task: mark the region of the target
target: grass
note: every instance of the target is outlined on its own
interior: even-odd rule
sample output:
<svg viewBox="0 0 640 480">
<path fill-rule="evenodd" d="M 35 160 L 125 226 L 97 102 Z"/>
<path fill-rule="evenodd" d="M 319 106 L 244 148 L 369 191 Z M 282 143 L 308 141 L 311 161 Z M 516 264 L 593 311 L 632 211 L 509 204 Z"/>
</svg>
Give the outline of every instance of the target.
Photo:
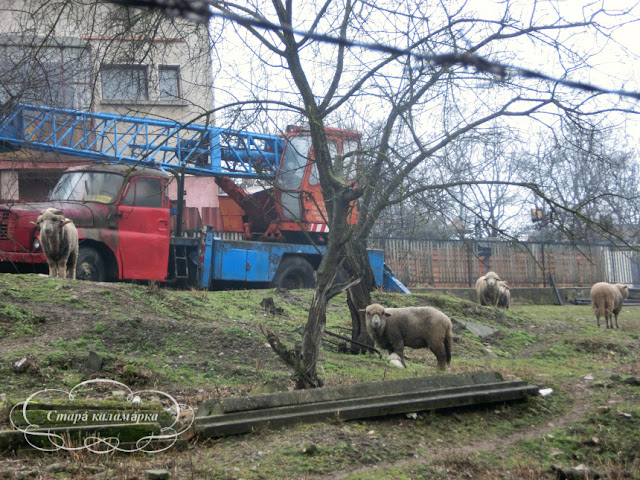
<svg viewBox="0 0 640 480">
<path fill-rule="evenodd" d="M 94 454 L 57 454 L 48 457 L 30 451 L 8 452 L 9 464 L 0 460 L 0 471 L 43 470 L 50 461 L 73 464 L 61 478 L 140 478 L 148 468 L 168 468 L 174 478 L 288 478 L 320 478 L 341 473 L 341 478 L 360 479 L 556 478 L 550 467 L 567 468 L 582 463 L 608 478 L 640 478 L 634 454 L 639 448 L 640 388 L 624 380 L 640 375 L 640 323 L 632 307 L 622 309 L 620 330 L 597 329 L 589 307 L 516 305 L 507 313 L 441 294 L 398 295 L 374 292 L 373 299 L 388 306 L 432 305 L 456 319 L 480 323 L 498 329 L 495 335 L 482 339 L 456 326 L 452 372 L 497 371 L 508 379 L 517 377 L 554 391 L 551 396 L 512 404 L 501 404 L 439 412 L 420 412 L 415 420 L 402 416 L 346 422 L 328 422 L 290 427 L 285 430 L 261 428 L 251 434 L 220 439 L 194 439 L 182 450 L 175 448 L 157 455 L 125 455 L 96 459 Z M 42 388 L 72 388 L 77 383 L 97 375 L 118 380 L 136 389 L 159 389 L 194 407 L 207 398 L 291 389 L 291 373 L 272 352 L 258 328 L 261 323 L 291 345 L 302 338 L 298 327 L 304 324 L 312 296 L 310 291 L 285 292 L 272 290 L 203 292 L 168 290 L 157 285 L 99 284 L 51 279 L 33 275 L 0 275 L 0 402 L 3 408 Z M 427 350 L 407 350 L 408 369 L 397 369 L 375 354 L 352 356 L 339 353 L 336 345 L 324 342 L 318 368 L 327 386 L 435 375 L 435 357 Z M 332 300 L 327 311 L 327 329 L 342 334 L 352 325 L 343 295 Z M 86 363 L 90 350 L 102 356 L 104 365 L 99 373 L 87 371 Z M 15 373 L 11 367 L 19 359 L 29 357 L 34 367 L 26 373 Z M 270 317 L 260 303 L 270 296 L 283 314 Z M 6 413 L 0 413 L 0 422 L 6 422 Z"/>
</svg>

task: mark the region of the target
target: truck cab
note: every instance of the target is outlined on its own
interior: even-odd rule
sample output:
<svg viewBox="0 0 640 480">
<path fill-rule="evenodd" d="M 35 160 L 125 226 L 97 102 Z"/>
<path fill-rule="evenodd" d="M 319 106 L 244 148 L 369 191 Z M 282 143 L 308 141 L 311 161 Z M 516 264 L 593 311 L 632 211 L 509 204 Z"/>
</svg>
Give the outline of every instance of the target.
<svg viewBox="0 0 640 480">
<path fill-rule="evenodd" d="M 157 170 L 117 164 L 105 164 L 74 167 L 65 172 L 51 193 L 47 202 L 8 205 L 0 206 L 0 251 L 8 262 L 19 264 L 36 264 L 45 261 L 38 239 L 39 232 L 31 222 L 35 220 L 42 210 L 51 207 L 60 208 L 72 220 L 78 229 L 80 245 L 77 273 L 78 278 L 99 281 L 123 279 L 166 280 L 171 231 L 170 202 L 165 189 L 172 177 Z"/>
</svg>

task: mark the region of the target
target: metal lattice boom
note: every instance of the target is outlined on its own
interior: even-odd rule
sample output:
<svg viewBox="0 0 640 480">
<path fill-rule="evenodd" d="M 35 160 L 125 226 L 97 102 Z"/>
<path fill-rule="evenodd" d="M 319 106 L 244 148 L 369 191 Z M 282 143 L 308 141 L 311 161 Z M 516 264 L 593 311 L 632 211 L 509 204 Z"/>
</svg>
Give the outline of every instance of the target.
<svg viewBox="0 0 640 480">
<path fill-rule="evenodd" d="M 95 161 L 113 161 L 163 169 L 178 170 L 184 169 L 185 173 L 214 176 L 223 175 L 232 177 L 255 178 L 274 177 L 285 140 L 279 136 L 224 129 L 191 123 L 182 123 L 146 118 L 60 109 L 32 105 L 18 104 L 11 107 L 5 115 L 0 116 L 0 144 L 47 151 L 86 158 Z"/>
</svg>

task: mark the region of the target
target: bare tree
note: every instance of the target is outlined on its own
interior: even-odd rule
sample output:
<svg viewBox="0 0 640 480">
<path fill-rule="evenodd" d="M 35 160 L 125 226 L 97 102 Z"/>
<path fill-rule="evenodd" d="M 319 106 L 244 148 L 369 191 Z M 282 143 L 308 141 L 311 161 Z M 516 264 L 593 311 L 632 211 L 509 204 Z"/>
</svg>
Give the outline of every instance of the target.
<svg viewBox="0 0 640 480">
<path fill-rule="evenodd" d="M 447 148 L 447 162 L 449 174 L 448 181 L 458 181 L 465 180 L 466 184 L 445 190 L 457 205 L 459 213 L 458 220 L 468 233 L 476 237 L 497 237 L 506 233 L 514 233 L 524 217 L 523 193 L 521 189 L 510 184 L 520 181 L 517 162 L 513 160 L 519 153 L 523 146 L 515 130 L 504 126 L 491 125 L 486 128 L 477 130 L 453 143 Z M 481 185 L 475 184 L 479 181 L 487 182 Z"/>
<path fill-rule="evenodd" d="M 518 167 L 524 180 L 539 185 L 546 195 L 571 208 L 569 212 L 553 206 L 545 206 L 546 233 L 558 239 L 583 242 L 608 238 L 613 233 L 620 235 L 629 243 L 636 244 L 640 233 L 635 226 L 640 220 L 640 187 L 638 158 L 634 149 L 625 144 L 626 135 L 622 126 L 604 123 L 596 124 L 586 119 L 567 117 L 562 119 L 557 133 L 540 140 L 536 150 L 522 156 Z M 576 211 L 594 222 L 584 222 L 571 211 Z"/>
<path fill-rule="evenodd" d="M 224 24 L 227 36 L 233 35 L 247 47 L 242 58 L 250 57 L 251 75 L 244 74 L 234 95 L 240 98 L 242 86 L 265 103 L 288 103 L 287 109 L 308 120 L 331 230 L 326 254 L 317 272 L 317 281 L 300 351 L 294 363 L 299 388 L 322 385 L 316 370 L 321 339 L 324 328 L 326 303 L 335 293 L 333 286 L 334 274 L 341 262 L 352 278 L 360 281 L 348 291 L 355 340 L 366 336 L 358 310 L 370 302 L 371 275 L 365 252 L 366 240 L 384 209 L 426 192 L 452 190 L 462 184 L 481 183 L 485 185 L 507 183 L 512 174 L 496 181 L 495 175 L 506 172 L 502 167 L 484 171 L 491 180 L 476 181 L 454 178 L 438 167 L 446 148 L 485 125 L 506 125 L 513 119 L 533 118 L 543 122 L 546 115 L 561 115 L 568 110 L 579 114 L 612 107 L 598 97 L 587 94 L 510 70 L 507 65 L 524 62 L 527 67 L 551 67 L 554 76 L 578 76 L 588 66 L 591 53 L 580 40 L 580 35 L 610 35 L 608 11 L 586 8 L 582 17 L 551 10 L 538 3 L 507 1 L 495 6 L 498 15 L 481 16 L 469 3 L 426 4 L 422 2 L 395 3 L 328 0 L 321 4 L 276 0 L 267 3 L 255 0 L 241 5 L 217 1 L 211 2 L 218 14 L 234 21 Z M 367 162 L 357 186 L 345 181 L 342 158 L 331 158 L 324 136 L 324 127 L 330 123 L 377 131 L 375 145 L 366 152 Z M 351 227 L 346 219 L 353 199 L 360 201 L 357 226 Z M 516 56 L 524 43 L 531 44 L 531 55 Z M 422 174 L 420 183 L 407 181 L 419 169 Z M 530 128 L 533 123 L 520 122 L 520 128 Z M 275 86 L 275 77 L 282 81 L 281 87 Z"/>
</svg>

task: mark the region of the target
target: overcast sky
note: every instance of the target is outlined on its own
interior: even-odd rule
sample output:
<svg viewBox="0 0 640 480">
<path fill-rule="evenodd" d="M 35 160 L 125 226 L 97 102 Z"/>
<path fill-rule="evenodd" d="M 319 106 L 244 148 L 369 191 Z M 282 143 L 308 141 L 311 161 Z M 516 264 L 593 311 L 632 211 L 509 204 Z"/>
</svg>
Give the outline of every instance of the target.
<svg viewBox="0 0 640 480">
<path fill-rule="evenodd" d="M 606 89 L 640 92 L 640 44 L 638 32 L 640 28 L 640 0 L 528 0 L 511 2 L 514 6 L 509 12 L 511 16 L 518 16 L 525 26 L 533 18 L 535 24 L 548 23 L 560 13 L 567 21 L 580 21 L 604 6 L 612 15 L 597 17 L 604 28 L 616 27 L 612 37 L 590 35 L 587 29 L 560 33 L 564 35 L 562 45 L 568 52 L 599 51 L 589 62 L 592 68 L 569 71 L 564 78 L 565 71 L 553 49 L 541 50 L 539 43 L 534 50 L 528 40 L 511 41 L 507 47 L 516 54 L 511 65 L 537 71 L 550 77 L 588 83 Z M 276 100 L 283 99 L 283 92 L 295 92 L 290 76 L 278 58 L 263 48 L 249 47 L 233 29 L 243 32 L 242 27 L 227 25 L 220 33 L 220 22 L 214 22 L 213 29 L 219 56 L 213 60 L 219 68 L 215 73 L 216 103 L 217 107 L 236 100 L 247 100 L 254 96 Z M 466 11 L 476 10 L 481 18 L 500 19 L 504 14 L 506 2 L 497 0 L 468 0 L 465 6 Z M 324 2 L 302 0 L 293 4 L 300 13 L 294 19 L 294 28 L 307 30 L 315 12 Z M 640 119 L 628 114 L 612 114 L 610 118 L 618 123 L 628 118 L 630 133 L 640 141 Z M 271 125 L 255 125 L 256 131 L 274 130 L 296 119 L 273 111 Z M 609 95 L 604 98 L 609 102 L 619 101 L 619 107 L 640 109 L 640 102 Z M 382 28 L 388 19 L 371 19 L 365 24 L 374 31 Z M 269 20 L 276 22 L 271 3 L 265 1 L 261 10 Z M 424 9 L 431 8 L 429 20 L 438 25 L 437 14 L 442 15 L 442 8 L 425 5 Z M 378 0 L 376 7 L 400 8 L 400 4 L 390 0 Z M 317 81 L 324 71 L 319 62 L 309 79 Z M 373 41 L 393 46 L 393 39 L 372 35 Z M 355 46 L 352 51 L 365 57 L 368 50 Z M 327 27 L 321 23 L 317 33 L 326 33 Z M 458 0 L 452 0 L 444 4 L 451 9 Z M 224 125 L 224 113 L 217 117 L 220 125 Z M 326 52 L 332 51 L 332 47 L 327 44 Z M 314 59 L 319 61 L 321 49 Z M 621 13 L 626 11 L 632 12 L 622 17 Z M 323 92 L 324 88 L 317 88 L 316 93 Z M 271 32 L 263 32 L 268 37 Z"/>
<path fill-rule="evenodd" d="M 566 49 L 600 49 L 600 53 L 592 63 L 595 68 L 591 71 L 580 70 L 572 78 L 570 73 L 567 79 L 591 83 L 602 88 L 640 91 L 640 63 L 636 60 L 640 55 L 639 29 L 640 5 L 638 0 L 546 0 L 521 2 L 511 2 L 515 5 L 522 4 L 526 7 L 510 9 L 510 15 L 519 17 L 525 25 L 532 18 L 538 23 L 547 22 L 559 13 L 566 19 L 578 21 L 588 17 L 602 6 L 614 13 L 632 12 L 624 17 L 612 15 L 607 17 L 599 15 L 598 20 L 605 28 L 617 26 L 612 38 L 590 36 L 572 31 L 564 43 Z M 221 70 L 216 87 L 232 92 L 238 92 L 241 83 L 246 85 L 263 73 L 259 58 L 241 41 L 230 27 L 221 34 L 221 41 L 216 43 L 221 55 L 219 66 Z M 532 49 L 529 42 L 525 40 L 511 43 L 510 48 L 521 50 L 518 59 L 527 59 L 524 65 L 515 61 L 514 66 L 530 68 L 552 77 L 560 77 L 564 74 L 555 57 Z M 467 2 L 465 9 L 480 12 L 480 17 L 498 19 L 504 14 L 506 2 L 497 0 L 473 0 Z M 307 5 L 313 5 L 316 9 L 325 2 L 302 2 L 293 2 L 299 10 L 294 22 L 294 28 L 305 30 L 309 25 L 315 11 Z M 272 65 L 270 69 L 273 81 L 281 85 L 286 83 L 286 73 Z M 225 73 L 231 65 L 244 72 L 242 78 L 233 77 L 225 78 Z M 270 2 L 265 2 L 263 11 L 269 20 L 276 22 Z M 375 41 L 393 46 L 392 38 L 374 37 Z M 453 10 L 456 0 L 444 3 Z M 368 24 L 375 28 L 376 20 L 370 19 Z M 394 2 L 389 3 L 397 8 L 401 5 Z M 317 33 L 324 33 L 321 25 Z M 375 5 L 387 3 L 382 0 Z M 222 93 L 219 100 L 226 97 Z M 432 20 L 437 24 L 437 17 Z"/>
</svg>

